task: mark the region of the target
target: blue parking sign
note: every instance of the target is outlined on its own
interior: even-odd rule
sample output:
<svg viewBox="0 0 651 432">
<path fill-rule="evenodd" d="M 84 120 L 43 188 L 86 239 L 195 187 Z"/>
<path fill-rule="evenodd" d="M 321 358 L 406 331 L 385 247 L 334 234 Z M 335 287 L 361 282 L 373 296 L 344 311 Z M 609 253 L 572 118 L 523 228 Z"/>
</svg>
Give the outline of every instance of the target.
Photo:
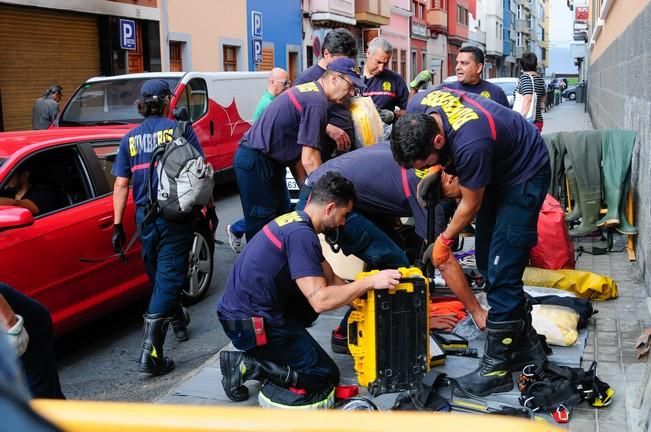
<svg viewBox="0 0 651 432">
<path fill-rule="evenodd" d="M 251 21 L 252 31 L 252 36 L 250 37 L 254 38 L 262 39 L 263 35 L 263 28 L 262 13 L 257 11 L 252 11 Z"/>
<path fill-rule="evenodd" d="M 121 49 L 134 50 L 136 49 L 136 25 L 135 21 L 131 20 L 124 19 L 120 19 L 119 23 L 120 31 L 120 45 Z"/>
<path fill-rule="evenodd" d="M 252 40 L 253 44 L 253 48 L 254 64 L 258 64 L 262 63 L 262 41 L 259 39 L 254 39 Z"/>
</svg>

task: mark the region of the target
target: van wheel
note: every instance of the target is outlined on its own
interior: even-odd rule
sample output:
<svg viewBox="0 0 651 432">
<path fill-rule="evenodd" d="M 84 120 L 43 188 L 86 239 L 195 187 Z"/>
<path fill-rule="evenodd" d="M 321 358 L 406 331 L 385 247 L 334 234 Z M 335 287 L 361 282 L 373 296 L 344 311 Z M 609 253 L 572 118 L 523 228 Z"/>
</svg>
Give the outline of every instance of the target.
<svg viewBox="0 0 651 432">
<path fill-rule="evenodd" d="M 188 282 L 182 292 L 183 304 L 188 305 L 195 304 L 204 297 L 210 285 L 212 276 L 213 266 L 214 243 L 208 231 L 199 230 L 195 231 L 190 253 L 189 257 Z"/>
</svg>

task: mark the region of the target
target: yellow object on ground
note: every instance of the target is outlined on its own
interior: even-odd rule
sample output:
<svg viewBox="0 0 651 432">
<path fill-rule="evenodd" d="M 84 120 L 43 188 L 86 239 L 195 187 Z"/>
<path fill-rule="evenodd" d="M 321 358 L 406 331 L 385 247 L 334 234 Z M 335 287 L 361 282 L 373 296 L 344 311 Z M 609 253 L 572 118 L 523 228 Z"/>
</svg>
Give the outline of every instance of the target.
<svg viewBox="0 0 651 432">
<path fill-rule="evenodd" d="M 220 432 L 369 432 L 424 431 L 434 429 L 438 432 L 452 432 L 478 430 L 485 432 L 561 432 L 559 428 L 547 422 L 530 421 L 503 416 L 418 412 L 360 412 L 329 410 L 323 411 L 303 411 L 267 410 L 260 408 L 233 408 L 209 406 L 175 405 L 82 401 L 34 400 L 32 406 L 36 412 L 68 432 L 122 431 L 129 432 L 155 431 L 160 432 L 202 432 L 207 431 Z"/>
<path fill-rule="evenodd" d="M 561 346 L 570 346 L 574 344 L 578 337 L 578 330 L 577 330 L 579 318 L 578 314 L 570 308 L 556 305 L 550 305 L 544 304 L 542 305 L 534 305 L 531 313 L 532 317 L 532 324 L 538 334 L 545 335 L 547 344 Z"/>
<path fill-rule="evenodd" d="M 384 133 L 383 124 L 376 107 L 370 97 L 365 97 L 357 96 L 352 98 L 350 109 L 355 133 L 355 141 L 357 147 L 367 146 L 375 144 L 383 138 Z"/>
<path fill-rule="evenodd" d="M 585 271 L 564 269 L 556 270 L 543 269 L 531 267 L 527 267 L 524 272 L 523 279 L 525 285 L 540 287 L 544 287 L 555 288 L 576 293 L 577 297 L 599 301 L 617 298 L 618 294 L 617 284 L 612 278 L 594 273 Z"/>
</svg>

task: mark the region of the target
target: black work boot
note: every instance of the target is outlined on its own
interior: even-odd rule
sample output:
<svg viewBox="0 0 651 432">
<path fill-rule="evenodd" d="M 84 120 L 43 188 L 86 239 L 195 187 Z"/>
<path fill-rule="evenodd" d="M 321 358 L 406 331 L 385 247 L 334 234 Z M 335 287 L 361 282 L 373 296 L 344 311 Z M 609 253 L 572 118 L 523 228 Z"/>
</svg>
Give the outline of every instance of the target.
<svg viewBox="0 0 651 432">
<path fill-rule="evenodd" d="M 172 319 L 171 323 L 174 335 L 178 341 L 187 341 L 189 338 L 187 328 L 190 322 L 190 317 L 189 313 L 186 308 L 180 307 L 179 309 Z"/>
<path fill-rule="evenodd" d="M 531 306 L 527 306 L 527 311 L 524 320 L 521 320 L 521 329 L 518 336 L 515 340 L 512 353 L 512 359 L 513 365 L 511 370 L 521 372 L 524 367 L 531 364 L 541 367 L 547 359 L 547 351 L 550 348 L 545 349 L 546 343 L 543 343 L 541 337 L 536 331 L 532 325 L 530 309 L 531 311 Z"/>
<path fill-rule="evenodd" d="M 255 380 L 262 381 L 268 379 L 272 381 L 276 384 L 285 387 L 296 386 L 298 375 L 288 367 L 282 367 L 271 362 L 258 360 L 240 351 L 222 351 L 220 354 L 220 367 L 222 375 L 222 385 L 227 396 L 234 401 L 243 401 L 249 398 L 248 388 L 244 386 L 244 382 L 250 380 Z"/>
<path fill-rule="evenodd" d="M 155 375 L 163 375 L 172 371 L 175 366 L 171 358 L 164 356 L 163 347 L 168 327 L 171 319 L 165 314 L 144 314 L 144 332 L 142 348 L 140 358 L 138 362 L 138 371 Z"/>
<path fill-rule="evenodd" d="M 509 391 L 513 388 L 513 381 L 511 371 L 513 367 L 512 352 L 514 343 L 522 326 L 522 320 L 515 321 L 495 322 L 487 321 L 487 336 L 482 361 L 479 368 L 469 374 L 456 378 L 456 382 L 462 390 L 476 397 L 482 397 L 493 393 Z"/>
</svg>

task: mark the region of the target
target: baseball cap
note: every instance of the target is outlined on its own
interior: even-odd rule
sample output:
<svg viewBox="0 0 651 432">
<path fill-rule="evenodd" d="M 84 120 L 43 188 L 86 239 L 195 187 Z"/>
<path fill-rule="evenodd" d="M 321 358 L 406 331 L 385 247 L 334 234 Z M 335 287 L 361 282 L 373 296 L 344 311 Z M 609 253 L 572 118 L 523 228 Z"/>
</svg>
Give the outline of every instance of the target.
<svg viewBox="0 0 651 432">
<path fill-rule="evenodd" d="M 140 91 L 142 100 L 146 101 L 154 99 L 155 97 L 162 98 L 171 94 L 170 88 L 167 82 L 161 79 L 153 79 L 144 82 L 142 86 Z"/>
<path fill-rule="evenodd" d="M 360 77 L 360 68 L 355 61 L 349 58 L 345 57 L 341 57 L 334 60 L 328 64 L 327 70 L 332 71 L 346 75 L 349 77 L 354 85 L 359 88 L 366 88 L 366 86 Z"/>
</svg>

